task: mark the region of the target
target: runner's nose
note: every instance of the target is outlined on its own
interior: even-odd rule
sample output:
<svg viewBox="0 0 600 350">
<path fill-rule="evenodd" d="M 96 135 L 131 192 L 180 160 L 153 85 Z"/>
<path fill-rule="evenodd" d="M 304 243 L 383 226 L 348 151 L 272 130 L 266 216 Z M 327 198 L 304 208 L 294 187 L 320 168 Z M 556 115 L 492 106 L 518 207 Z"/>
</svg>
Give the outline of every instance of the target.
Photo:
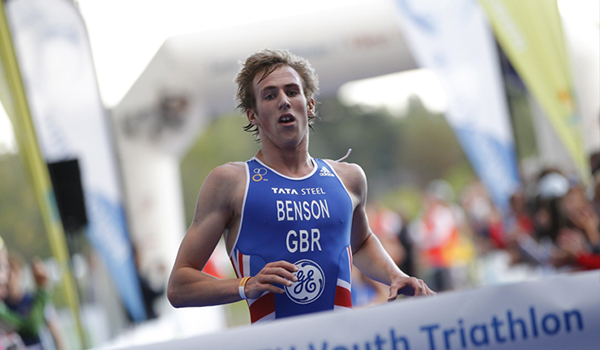
<svg viewBox="0 0 600 350">
<path fill-rule="evenodd" d="M 291 107 L 291 105 L 286 94 L 280 94 L 282 95 L 281 99 L 279 103 L 279 108 L 283 110 L 292 108 Z"/>
</svg>

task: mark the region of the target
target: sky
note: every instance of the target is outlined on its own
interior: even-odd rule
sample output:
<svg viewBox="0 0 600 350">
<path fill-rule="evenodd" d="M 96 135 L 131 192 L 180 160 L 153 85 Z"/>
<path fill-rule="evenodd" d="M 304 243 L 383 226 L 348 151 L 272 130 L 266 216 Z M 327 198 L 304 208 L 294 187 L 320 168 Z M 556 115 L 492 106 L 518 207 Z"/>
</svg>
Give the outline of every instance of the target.
<svg viewBox="0 0 600 350">
<path fill-rule="evenodd" d="M 87 28 L 101 96 L 106 107 L 111 108 L 117 105 L 167 38 L 171 36 L 257 22 L 302 13 L 308 13 L 377 0 L 304 0 L 301 4 L 277 0 L 223 0 L 210 2 L 210 11 L 206 11 L 206 2 L 193 0 L 75 0 Z M 385 84 L 416 86 L 417 91 L 400 91 L 393 93 L 397 102 L 398 93 L 405 94 L 416 93 L 422 96 L 431 109 L 441 112 L 445 107 L 445 97 L 433 75 L 425 69 L 411 72 L 376 78 L 344 87 L 342 96 L 348 100 L 354 100 L 354 96 L 367 96 L 363 103 L 372 105 L 387 104 L 385 96 L 375 93 L 370 97 L 364 93 Z M 559 0 L 559 8 L 564 20 L 598 23 L 599 10 L 599 0 Z M 0 107 L 0 152 L 14 151 L 15 143 L 11 125 L 5 114 L 4 109 Z M 391 103 L 390 108 L 399 109 L 403 106 Z M 415 84 L 425 81 L 433 88 L 424 88 L 425 84 Z M 402 79 L 409 84 L 398 84 L 398 79 Z"/>
<path fill-rule="evenodd" d="M 271 0 L 222 0 L 210 2 L 210 11 L 207 11 L 207 2 L 194 0 L 78 0 L 79 7 L 87 26 L 96 67 L 102 98 L 107 107 L 113 107 L 120 101 L 160 47 L 164 40 L 171 36 L 264 21 L 271 19 L 288 17 L 294 14 L 304 14 L 370 1 L 366 0 L 303 0 L 301 5 L 289 1 Z"/>
<path fill-rule="evenodd" d="M 207 2 L 193 0 L 74 0 L 86 24 L 95 66 L 101 97 L 107 109 L 117 105 L 167 38 L 171 36 L 251 23 L 303 13 L 310 13 L 358 3 L 368 2 L 368 0 L 303 0 L 301 5 L 287 1 L 273 0 L 222 0 L 210 2 L 210 11 L 206 11 Z M 15 143 L 11 124 L 0 105 L 0 152 L 15 151 Z"/>
</svg>

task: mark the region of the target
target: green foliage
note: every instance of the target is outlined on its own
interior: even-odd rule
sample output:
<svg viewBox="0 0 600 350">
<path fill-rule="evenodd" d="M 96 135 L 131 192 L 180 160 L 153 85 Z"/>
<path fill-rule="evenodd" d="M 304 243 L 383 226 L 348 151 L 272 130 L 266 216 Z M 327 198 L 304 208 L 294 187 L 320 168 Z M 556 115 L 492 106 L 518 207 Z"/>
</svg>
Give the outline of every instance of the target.
<svg viewBox="0 0 600 350">
<path fill-rule="evenodd" d="M 316 122 L 314 127 L 315 131 L 310 135 L 310 145 L 311 155 L 320 158 L 338 159 L 344 156 L 351 147 L 352 151 L 346 161 L 359 164 L 364 170 L 369 180 L 369 192 L 375 196 L 390 187 L 398 184 L 401 176 L 401 166 L 403 158 L 403 137 L 400 120 L 391 116 L 382 110 L 365 113 L 358 108 L 353 108 L 341 105 L 337 100 L 325 100 L 320 109 L 321 119 Z"/>
<path fill-rule="evenodd" d="M 318 156 L 322 154 L 335 160 L 345 153 L 349 147 L 353 150 L 347 161 L 360 164 L 369 178 L 369 188 L 372 198 L 378 198 L 399 187 L 409 186 L 422 187 L 432 180 L 443 177 L 445 172 L 456 165 L 466 162 L 465 156 L 453 132 L 442 114 L 433 114 L 426 109 L 418 98 L 414 97 L 410 102 L 408 110 L 404 116 L 394 116 L 383 110 L 365 112 L 359 108 L 342 106 L 335 100 L 324 101 L 321 110 L 322 119 L 315 127 L 316 131 L 311 137 L 311 153 Z M 462 167 L 462 170 L 472 173 L 471 169 Z"/>
<path fill-rule="evenodd" d="M 455 135 L 442 114 L 430 114 L 418 98 L 412 98 L 408 114 L 403 120 L 403 130 L 407 137 L 405 142 L 406 156 L 403 166 L 408 168 L 416 176 L 415 184 L 422 187 L 431 181 L 443 177 L 445 172 L 456 164 L 466 161 L 465 155 Z"/>
<path fill-rule="evenodd" d="M 194 212 L 198 193 L 202 184 L 212 169 L 227 162 L 244 161 L 255 155 L 259 148 L 259 144 L 255 142 L 251 134 L 243 131 L 243 127 L 247 120 L 239 114 L 224 116 L 213 121 L 199 138 L 181 162 L 181 171 L 184 202 L 187 222 L 191 222 Z"/>
<path fill-rule="evenodd" d="M 473 183 L 477 178 L 473 169 L 469 161 L 466 158 L 454 164 L 447 168 L 442 174 L 441 178 L 447 181 L 453 188 L 458 195 L 469 185 Z"/>
<path fill-rule="evenodd" d="M 380 198 L 380 202 L 386 207 L 401 214 L 404 220 L 408 222 L 416 218 L 422 209 L 423 201 L 422 192 L 418 188 L 411 186 L 403 186 L 391 190 Z"/>
</svg>

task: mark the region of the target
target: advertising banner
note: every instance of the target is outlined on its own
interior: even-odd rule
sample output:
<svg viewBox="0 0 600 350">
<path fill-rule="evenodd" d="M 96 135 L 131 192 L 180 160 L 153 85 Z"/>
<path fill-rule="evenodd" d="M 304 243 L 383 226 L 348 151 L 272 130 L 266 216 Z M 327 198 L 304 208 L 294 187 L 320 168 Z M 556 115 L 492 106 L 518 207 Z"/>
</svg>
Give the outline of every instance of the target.
<svg viewBox="0 0 600 350">
<path fill-rule="evenodd" d="M 31 181 L 33 189 L 47 233 L 52 252 L 59 265 L 62 275 L 60 283 L 76 326 L 80 339 L 84 339 L 84 334 L 79 315 L 79 302 L 76 287 L 69 266 L 69 256 L 63 228 L 57 209 L 56 200 L 46 165 L 41 155 L 35 133 L 19 67 L 16 56 L 3 2 L 0 2 L 0 99 L 12 123 L 19 152 Z"/>
<path fill-rule="evenodd" d="M 187 349 L 220 350 L 452 350 L 475 349 L 498 350 L 597 350 L 600 345 L 600 270 L 570 275 L 559 275 L 535 281 L 488 287 L 464 291 L 442 293 L 432 297 L 411 298 L 374 307 L 348 311 L 330 312 L 281 320 L 268 324 L 243 327 L 207 335 L 136 347 L 123 348 L 129 350 Z"/>
<path fill-rule="evenodd" d="M 100 99 L 87 35 L 83 21 L 71 2 L 63 0 L 13 0 L 6 3 L 6 12 L 23 78 L 35 130 L 44 160 L 48 163 L 76 159 L 79 163 L 88 224 L 85 232 L 92 246 L 102 258 L 124 303 L 133 319 L 137 321 L 145 320 L 146 316 L 127 229 L 115 156 L 107 117 Z"/>
<path fill-rule="evenodd" d="M 463 149 L 477 174 L 488 190 L 493 201 L 502 210 L 507 210 L 510 197 L 519 184 L 514 143 L 506 100 L 501 77 L 499 61 L 493 35 L 482 9 L 476 1 L 468 0 L 395 0 L 398 18 L 398 23 L 415 59 L 420 66 L 432 70 L 438 78 L 446 93 L 449 103 L 446 119 L 454 131 Z"/>
<path fill-rule="evenodd" d="M 578 170 L 580 177 L 586 182 L 589 178 L 589 162 L 583 149 L 583 133 L 580 117 L 577 113 L 573 85 L 563 32 L 556 0 L 480 0 L 490 19 L 499 42 L 514 67 L 531 93 L 542 107 L 551 124 L 570 155 Z"/>
</svg>

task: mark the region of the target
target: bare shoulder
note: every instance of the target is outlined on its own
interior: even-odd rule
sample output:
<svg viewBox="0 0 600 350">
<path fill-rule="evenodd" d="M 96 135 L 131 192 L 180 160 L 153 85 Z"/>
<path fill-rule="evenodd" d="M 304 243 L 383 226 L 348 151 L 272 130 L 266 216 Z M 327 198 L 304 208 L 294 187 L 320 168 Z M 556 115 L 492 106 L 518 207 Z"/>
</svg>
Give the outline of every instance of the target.
<svg viewBox="0 0 600 350">
<path fill-rule="evenodd" d="M 358 164 L 352 163 L 343 162 L 326 159 L 325 161 L 331 166 L 338 175 L 348 190 L 361 198 L 365 194 L 366 190 L 366 176 L 363 169 Z"/>
<path fill-rule="evenodd" d="M 364 175 L 364 171 L 358 164 L 332 160 L 330 159 L 323 159 L 341 176 L 342 174 L 347 175 L 356 176 L 360 176 Z"/>
<path fill-rule="evenodd" d="M 227 198 L 235 200 L 245 184 L 246 171 L 244 163 L 240 162 L 230 162 L 217 167 L 212 170 L 207 177 L 202 186 L 200 196 L 205 195 L 210 198 L 219 199 L 227 199 Z"/>
<path fill-rule="evenodd" d="M 239 181 L 245 178 L 245 164 L 242 162 L 230 162 L 219 166 L 213 169 L 208 176 L 206 180 L 225 181 Z"/>
</svg>

